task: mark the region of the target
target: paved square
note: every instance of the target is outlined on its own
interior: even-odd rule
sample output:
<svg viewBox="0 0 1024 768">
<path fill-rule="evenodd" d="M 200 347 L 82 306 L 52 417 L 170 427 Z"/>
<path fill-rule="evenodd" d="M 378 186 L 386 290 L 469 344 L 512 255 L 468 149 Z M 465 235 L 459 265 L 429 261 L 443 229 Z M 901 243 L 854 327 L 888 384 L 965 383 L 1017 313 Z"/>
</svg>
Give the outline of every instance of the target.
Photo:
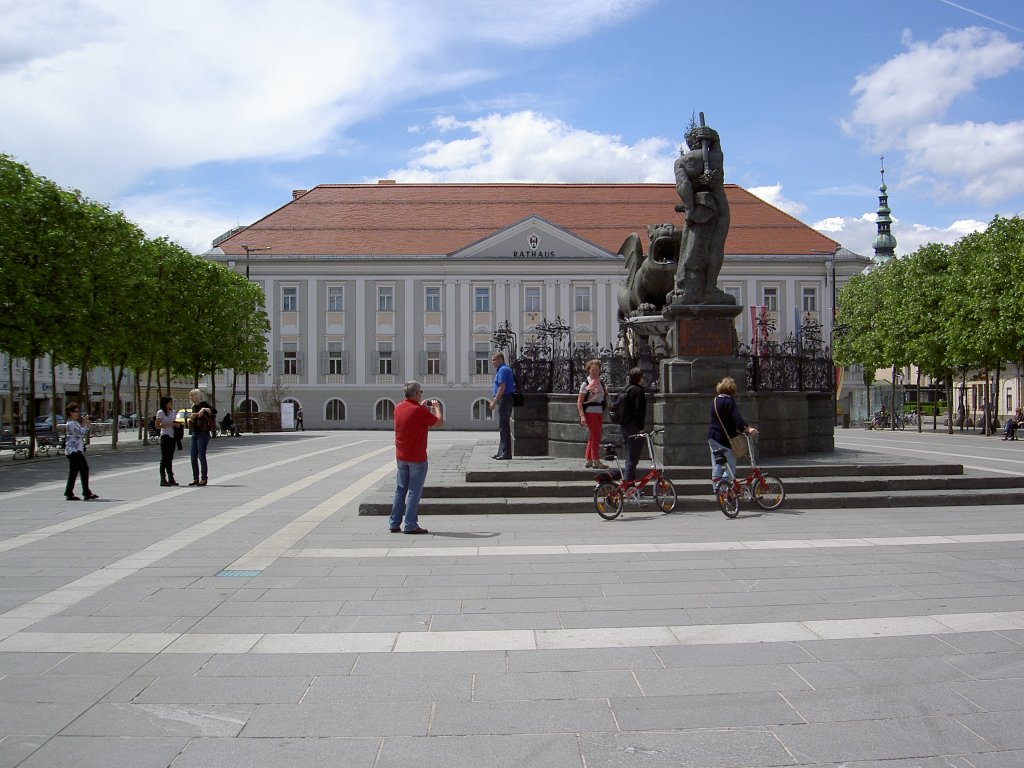
<svg viewBox="0 0 1024 768">
<path fill-rule="evenodd" d="M 215 440 L 210 453 L 210 486 L 159 488 L 157 449 L 132 446 L 89 453 L 97 502 L 63 501 L 64 460 L 0 463 L 0 766 L 196 767 L 345 765 L 360 768 L 415 765 L 610 768 L 816 766 L 1000 768 L 1024 765 L 1024 519 L 1016 504 L 844 509 L 802 508 L 796 493 L 775 513 L 746 509 L 729 521 L 711 503 L 690 498 L 672 515 L 629 509 L 616 521 L 537 508 L 524 515 L 423 515 L 432 536 L 390 535 L 385 518 L 357 516 L 360 499 L 393 483 L 393 442 L 389 432 L 311 432 Z M 839 431 L 836 457 L 964 464 L 970 476 L 1024 474 L 1024 448 L 967 434 L 870 433 Z M 503 472 L 486 460 L 496 435 L 442 431 L 431 435 L 429 482 L 456 482 L 467 469 Z"/>
</svg>

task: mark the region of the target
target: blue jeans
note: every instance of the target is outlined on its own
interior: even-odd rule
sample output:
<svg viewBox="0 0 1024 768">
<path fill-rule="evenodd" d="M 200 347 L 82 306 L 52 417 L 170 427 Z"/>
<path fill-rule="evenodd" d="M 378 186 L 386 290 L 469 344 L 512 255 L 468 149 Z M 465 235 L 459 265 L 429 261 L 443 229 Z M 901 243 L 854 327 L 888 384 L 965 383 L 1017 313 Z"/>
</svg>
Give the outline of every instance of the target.
<svg viewBox="0 0 1024 768">
<path fill-rule="evenodd" d="M 511 426 L 510 421 L 513 408 L 513 399 L 511 394 L 506 394 L 498 401 L 496 409 L 498 418 L 499 438 L 499 444 L 496 456 L 505 459 L 509 459 L 512 455 L 512 447 Z"/>
<path fill-rule="evenodd" d="M 717 483 L 723 476 L 724 470 L 723 466 L 715 461 L 715 452 L 720 450 L 724 451 L 732 481 L 737 478 L 737 467 L 735 457 L 729 445 L 723 445 L 714 440 L 710 439 L 708 441 L 711 453 L 712 467 L 712 479 L 713 483 Z"/>
<path fill-rule="evenodd" d="M 208 480 L 207 448 L 210 441 L 211 432 L 196 432 L 191 434 L 190 447 L 190 457 L 193 480 Z"/>
<path fill-rule="evenodd" d="M 636 480 L 636 469 L 642 457 L 643 451 L 646 445 L 646 440 L 642 437 L 631 437 L 641 430 L 623 428 L 620 430 L 624 447 L 624 463 L 623 480 L 632 481 Z"/>
<path fill-rule="evenodd" d="M 415 530 L 419 527 L 418 522 L 418 507 L 428 468 L 428 462 L 408 462 L 398 460 L 397 465 L 396 488 L 390 518 L 390 528 L 400 528 L 404 514 L 405 531 Z"/>
</svg>

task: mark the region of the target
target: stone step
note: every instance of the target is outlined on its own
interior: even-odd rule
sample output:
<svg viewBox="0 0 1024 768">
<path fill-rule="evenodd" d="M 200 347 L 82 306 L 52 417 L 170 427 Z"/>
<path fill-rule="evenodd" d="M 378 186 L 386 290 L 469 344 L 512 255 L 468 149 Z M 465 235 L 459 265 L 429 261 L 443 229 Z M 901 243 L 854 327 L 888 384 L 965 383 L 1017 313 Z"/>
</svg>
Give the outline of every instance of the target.
<svg viewBox="0 0 1024 768">
<path fill-rule="evenodd" d="M 963 475 L 963 466 L 959 464 L 766 464 L 761 467 L 762 472 L 783 477 L 851 477 L 874 476 L 910 477 L 919 476 Z M 504 483 L 545 481 L 560 482 L 593 478 L 597 471 L 580 466 L 576 468 L 555 468 L 547 469 L 537 465 L 519 469 L 501 462 L 478 470 L 470 469 L 465 472 L 465 482 L 470 483 L 494 483 L 498 478 Z M 667 467 L 667 474 L 673 481 L 689 479 L 708 479 L 710 469 L 708 465 L 699 466 Z M 641 463 L 637 472 L 645 471 L 647 465 Z M 745 472 L 745 465 L 741 463 L 740 472 Z"/>
<path fill-rule="evenodd" d="M 786 501 L 778 512 L 807 509 L 865 508 L 1024 504 L 1024 487 L 1015 488 L 921 489 L 892 490 L 888 489 L 839 493 L 831 492 L 793 492 L 788 480 Z M 542 496 L 518 497 L 481 494 L 467 498 L 450 497 L 436 498 L 422 497 L 419 510 L 421 515 L 581 513 L 595 514 L 591 493 L 581 488 L 581 494 L 574 496 Z M 675 514 L 690 511 L 717 511 L 717 504 L 706 489 L 702 495 L 680 495 Z M 359 508 L 359 515 L 389 515 L 391 506 L 391 493 L 369 493 Z M 641 504 L 627 503 L 623 512 L 639 512 L 656 515 L 661 514 L 650 499 L 645 499 Z M 751 500 L 741 502 L 741 512 L 761 511 Z M 981 478 L 994 481 L 999 478 Z"/>
<path fill-rule="evenodd" d="M 785 468 L 780 468 L 778 472 L 765 472 L 781 477 L 788 493 L 857 493 L 900 491 L 1013 489 L 1024 488 L 1024 476 L 932 475 L 900 476 L 863 476 L 846 478 L 794 476 L 783 474 Z M 565 481 L 535 480 L 521 482 L 496 480 L 486 483 L 428 486 L 424 489 L 423 498 L 484 498 L 495 496 L 514 498 L 572 498 L 590 494 L 595 484 L 593 477 L 582 479 L 578 478 Z M 679 496 L 702 496 L 707 494 L 710 483 L 707 470 L 704 470 L 699 479 L 680 478 L 670 475 Z"/>
</svg>

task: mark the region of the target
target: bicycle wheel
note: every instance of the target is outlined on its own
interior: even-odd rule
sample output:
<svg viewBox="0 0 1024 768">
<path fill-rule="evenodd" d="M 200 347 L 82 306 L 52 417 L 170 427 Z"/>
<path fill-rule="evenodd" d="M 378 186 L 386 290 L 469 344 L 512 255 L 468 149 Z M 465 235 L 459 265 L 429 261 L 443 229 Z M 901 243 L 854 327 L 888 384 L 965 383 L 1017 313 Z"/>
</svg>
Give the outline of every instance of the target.
<svg viewBox="0 0 1024 768">
<path fill-rule="evenodd" d="M 727 517 L 731 519 L 737 517 L 739 513 L 739 496 L 728 483 L 721 483 L 719 487 L 716 491 L 716 498 L 723 513 Z"/>
<path fill-rule="evenodd" d="M 654 499 L 657 506 L 663 513 L 669 513 L 673 511 L 677 503 L 677 493 L 673 484 L 669 478 L 662 476 L 655 481 L 654 486 Z"/>
<path fill-rule="evenodd" d="M 764 510 L 773 510 L 781 506 L 785 498 L 785 491 L 783 483 L 778 477 L 766 474 L 761 476 L 761 481 L 752 485 L 752 492 L 755 503 Z"/>
<path fill-rule="evenodd" d="M 598 484 L 594 491 L 594 506 L 598 514 L 605 520 L 613 520 L 621 514 L 623 506 L 623 498 L 621 490 L 615 483 L 605 481 Z"/>
</svg>

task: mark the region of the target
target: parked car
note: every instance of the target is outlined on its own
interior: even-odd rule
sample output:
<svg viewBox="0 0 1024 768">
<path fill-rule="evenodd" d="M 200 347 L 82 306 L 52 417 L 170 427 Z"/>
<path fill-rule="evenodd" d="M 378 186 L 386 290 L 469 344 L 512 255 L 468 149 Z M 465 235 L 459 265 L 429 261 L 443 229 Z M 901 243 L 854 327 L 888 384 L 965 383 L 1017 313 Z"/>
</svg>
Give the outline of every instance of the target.
<svg viewBox="0 0 1024 768">
<path fill-rule="evenodd" d="M 37 433 L 53 432 L 53 420 L 51 416 L 45 416 L 43 417 L 38 417 L 35 423 L 35 432 Z M 63 416 L 58 414 L 56 417 L 58 426 L 66 423 L 66 418 Z"/>
</svg>

